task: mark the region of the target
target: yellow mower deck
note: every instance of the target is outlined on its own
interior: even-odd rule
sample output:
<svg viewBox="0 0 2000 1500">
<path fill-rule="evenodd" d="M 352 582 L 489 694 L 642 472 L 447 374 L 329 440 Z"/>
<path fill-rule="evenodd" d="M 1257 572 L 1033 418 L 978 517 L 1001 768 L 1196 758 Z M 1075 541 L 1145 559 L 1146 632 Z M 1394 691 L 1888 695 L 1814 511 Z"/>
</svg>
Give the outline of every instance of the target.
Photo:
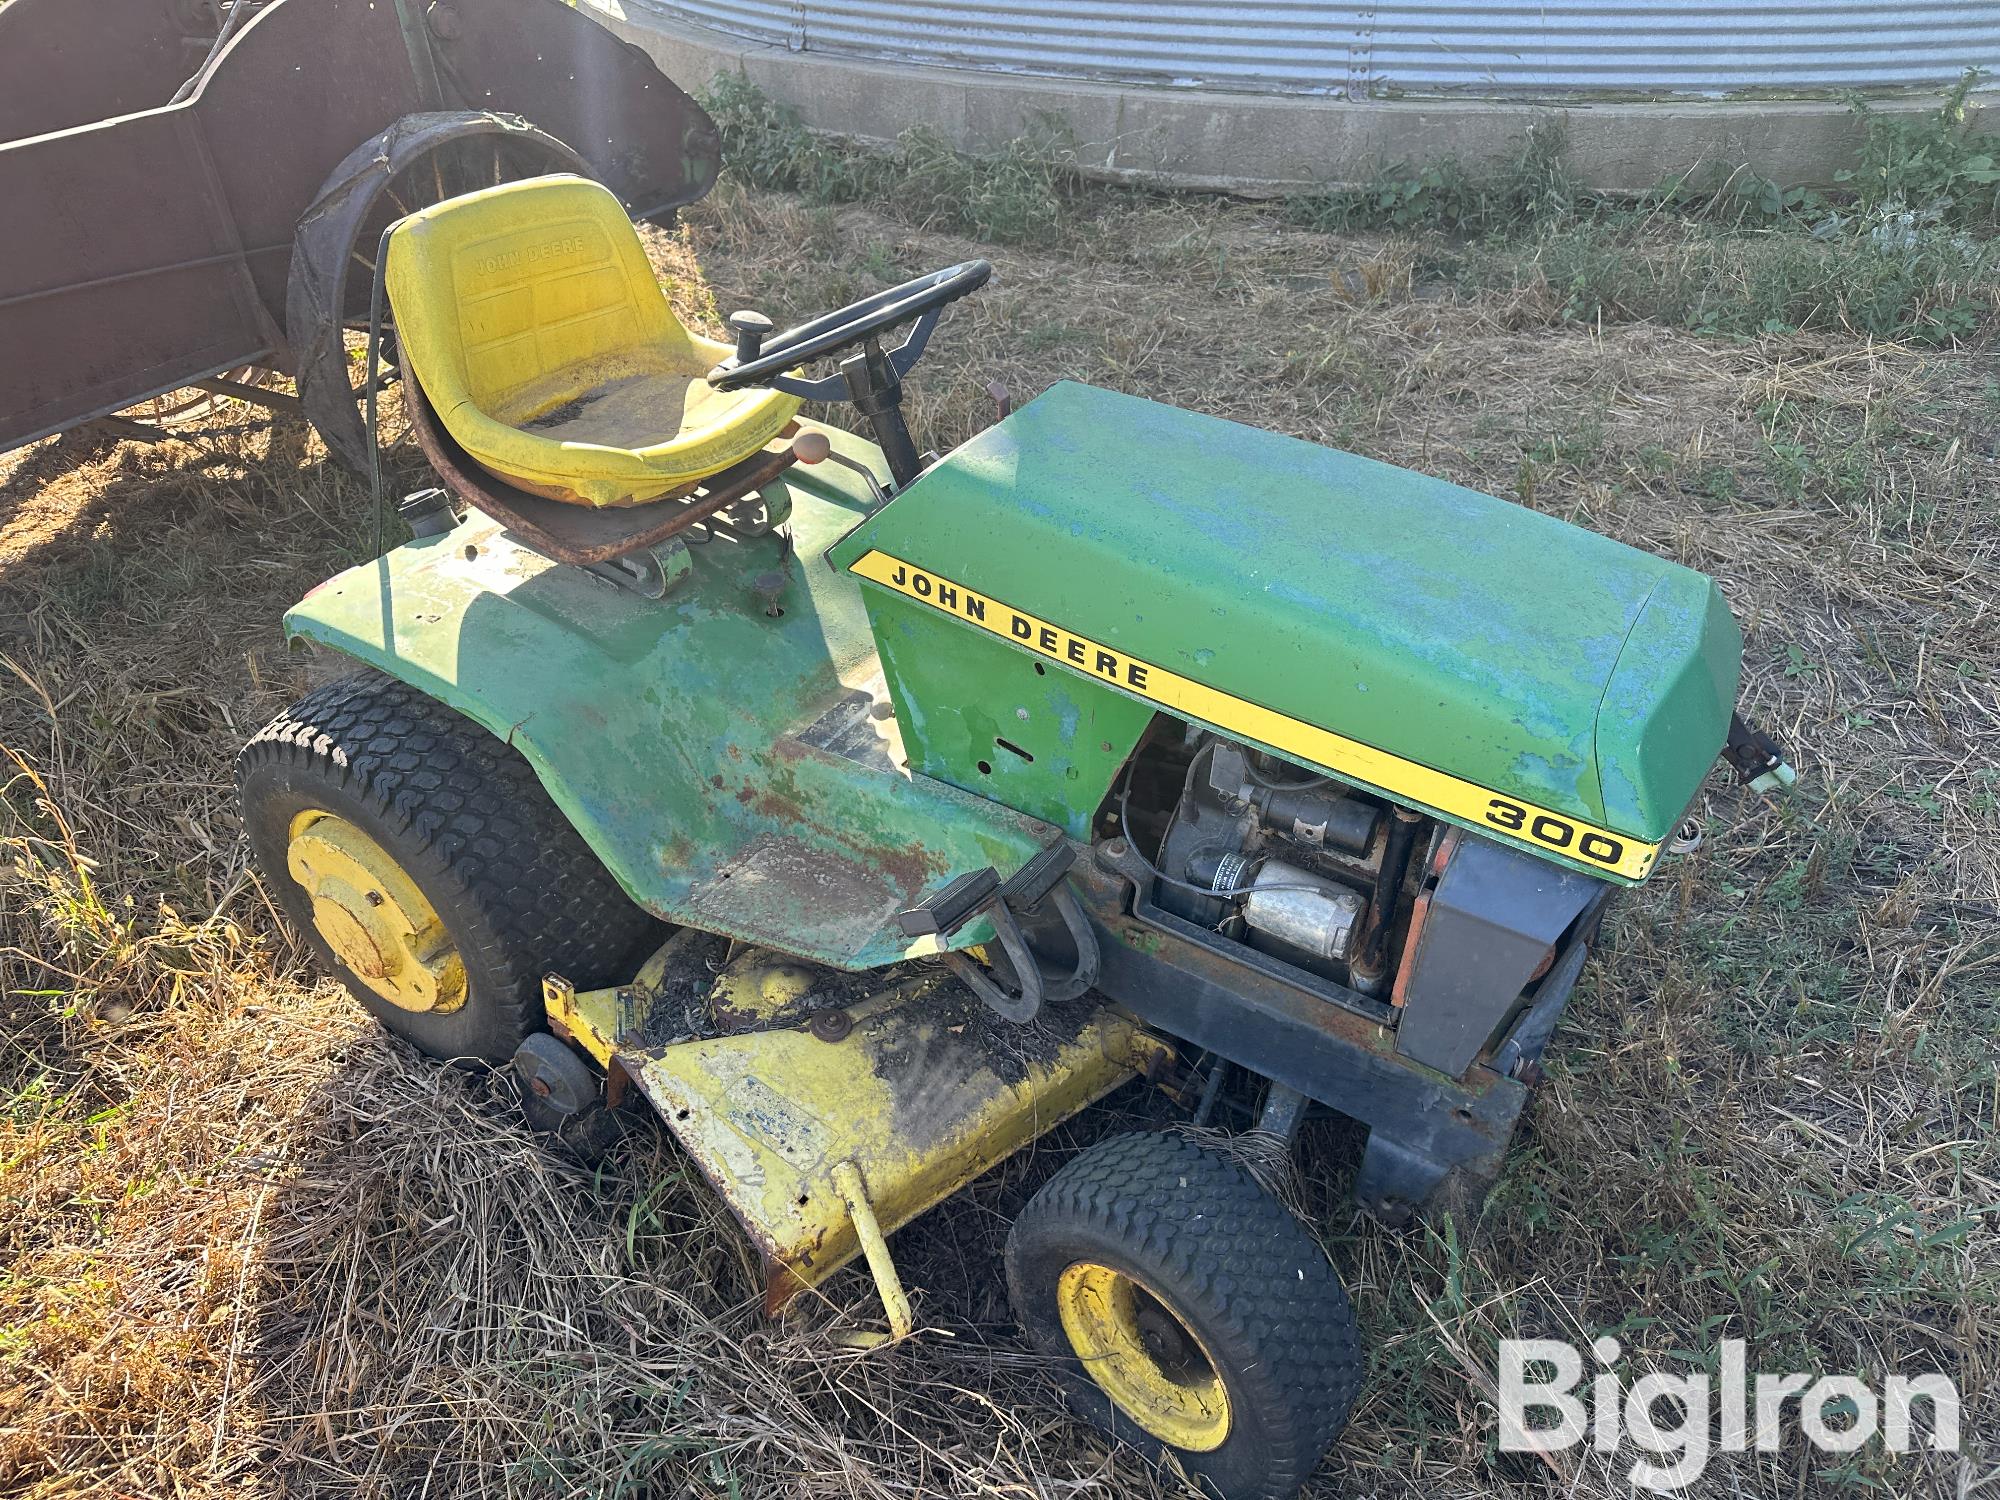
<svg viewBox="0 0 2000 1500">
<path fill-rule="evenodd" d="M 626 987 L 578 993 L 554 976 L 547 985 L 550 1019 L 620 1078 L 635 1082 L 744 1227 L 764 1262 L 770 1312 L 865 1252 L 896 1326 L 901 1292 L 879 1239 L 950 1195 L 1002 1159 L 1167 1055 L 1166 1046 L 1119 1010 L 1086 1000 L 1047 1009 L 1031 1026 L 1013 1026 L 990 1013 L 942 970 L 926 966 L 860 975 L 817 969 L 764 949 L 740 948 L 714 977 L 686 960 L 704 935 L 683 930 Z"/>
</svg>

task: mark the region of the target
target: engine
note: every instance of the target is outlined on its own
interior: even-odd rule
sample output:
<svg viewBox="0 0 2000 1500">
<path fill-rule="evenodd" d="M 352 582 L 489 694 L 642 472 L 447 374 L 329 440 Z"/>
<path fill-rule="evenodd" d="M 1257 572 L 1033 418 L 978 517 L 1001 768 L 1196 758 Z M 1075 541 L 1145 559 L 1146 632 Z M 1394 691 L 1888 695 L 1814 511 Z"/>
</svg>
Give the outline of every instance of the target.
<svg viewBox="0 0 2000 1500">
<path fill-rule="evenodd" d="M 1155 864 L 1155 906 L 1372 997 L 1388 988 L 1397 930 L 1406 923 L 1401 896 L 1417 841 L 1434 833 L 1430 819 L 1206 730 L 1189 729 L 1182 741 L 1143 749 L 1129 784 L 1120 792 L 1119 823 Z"/>
</svg>

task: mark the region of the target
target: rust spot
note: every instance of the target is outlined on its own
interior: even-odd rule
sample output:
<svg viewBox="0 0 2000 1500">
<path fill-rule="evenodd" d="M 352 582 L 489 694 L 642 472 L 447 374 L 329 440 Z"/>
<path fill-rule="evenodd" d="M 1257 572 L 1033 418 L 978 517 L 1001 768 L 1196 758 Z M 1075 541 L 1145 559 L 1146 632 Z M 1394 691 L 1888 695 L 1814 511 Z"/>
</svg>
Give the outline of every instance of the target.
<svg viewBox="0 0 2000 1500">
<path fill-rule="evenodd" d="M 864 856 L 884 870 L 898 891 L 913 899 L 937 876 L 945 873 L 942 860 L 922 847 L 898 846 L 875 848 L 864 851 Z"/>
<path fill-rule="evenodd" d="M 768 791 L 759 794 L 746 787 L 739 800 L 750 802 L 754 796 L 754 809 L 762 816 L 779 823 L 789 825 L 811 824 L 807 816 L 802 806 L 795 800 L 778 792 Z"/>
<path fill-rule="evenodd" d="M 807 1284 L 781 1257 L 772 1238 L 760 1232 L 757 1224 L 739 1210 L 731 1200 L 725 1182 L 711 1167 L 699 1150 L 689 1149 L 687 1154 L 711 1188 L 729 1209 L 733 1218 L 759 1256 L 765 1271 L 766 1281 L 765 1314 L 774 1317 L 790 1298 L 806 1288 Z M 663 1113 L 660 1117 L 679 1139 L 683 1134 L 678 1123 Z M 683 1145 L 693 1145 L 683 1138 Z"/>
<path fill-rule="evenodd" d="M 760 1024 L 763 1019 L 757 1012 L 738 1008 L 727 1003 L 718 993 L 710 999 L 710 1010 L 716 1034 L 732 1034 L 750 1029 Z"/>
<path fill-rule="evenodd" d="M 712 787 L 718 790 L 724 789 L 725 785 L 725 779 L 718 773 L 710 777 L 710 783 Z"/>
<path fill-rule="evenodd" d="M 823 1042 L 833 1043 L 841 1041 L 851 1032 L 853 1024 L 852 1018 L 847 1011 L 839 1009 L 817 1011 L 808 1024 L 808 1029 L 815 1038 Z"/>
<path fill-rule="evenodd" d="M 605 1088 L 605 1104 L 608 1109 L 616 1110 L 622 1106 L 634 1078 L 621 1059 L 614 1054 L 607 1068 Z"/>
<path fill-rule="evenodd" d="M 1412 907 L 1397 976 L 1391 995 L 1391 1005 L 1400 1009 L 1406 1005 L 1407 986 L 1415 968 L 1415 956 L 1429 912 L 1434 887 L 1426 886 L 1419 894 Z M 1543 970 L 1552 962 L 1553 948 L 1543 962 Z"/>
<path fill-rule="evenodd" d="M 762 1257 L 766 1273 L 766 1289 L 764 1309 L 766 1317 L 776 1317 L 793 1297 L 810 1288 L 810 1283 L 796 1268 L 774 1254 L 767 1252 Z M 810 1268 L 814 1262 L 814 1254 L 809 1248 L 798 1255 L 798 1265 Z"/>
</svg>

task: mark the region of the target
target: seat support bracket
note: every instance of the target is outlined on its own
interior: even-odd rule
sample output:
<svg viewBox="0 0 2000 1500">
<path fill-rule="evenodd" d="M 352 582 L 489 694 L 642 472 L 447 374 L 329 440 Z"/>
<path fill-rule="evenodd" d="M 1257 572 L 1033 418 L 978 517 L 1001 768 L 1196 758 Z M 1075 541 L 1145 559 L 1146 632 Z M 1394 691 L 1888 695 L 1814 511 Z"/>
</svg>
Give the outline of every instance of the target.
<svg viewBox="0 0 2000 1500">
<path fill-rule="evenodd" d="M 799 430 L 796 422 L 788 424 L 776 440 L 747 458 L 700 481 L 691 493 L 628 506 L 594 507 L 558 502 L 507 485 L 484 471 L 445 430 L 415 380 L 404 383 L 406 407 L 419 444 L 437 476 L 456 496 L 507 526 L 518 538 L 558 562 L 587 567 L 654 546 L 712 517 L 779 477 L 798 460 L 791 441 Z"/>
</svg>

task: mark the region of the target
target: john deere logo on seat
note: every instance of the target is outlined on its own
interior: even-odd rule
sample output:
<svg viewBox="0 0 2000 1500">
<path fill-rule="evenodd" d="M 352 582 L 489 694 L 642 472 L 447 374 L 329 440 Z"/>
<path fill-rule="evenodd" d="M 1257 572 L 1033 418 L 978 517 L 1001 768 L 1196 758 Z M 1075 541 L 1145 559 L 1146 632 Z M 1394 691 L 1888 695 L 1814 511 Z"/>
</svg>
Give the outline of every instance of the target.
<svg viewBox="0 0 2000 1500">
<path fill-rule="evenodd" d="M 526 267 L 544 260 L 581 255 L 588 249 L 582 235 L 570 235 L 565 237 L 517 247 L 482 257 L 478 262 L 478 271 L 489 276 Z"/>
</svg>

